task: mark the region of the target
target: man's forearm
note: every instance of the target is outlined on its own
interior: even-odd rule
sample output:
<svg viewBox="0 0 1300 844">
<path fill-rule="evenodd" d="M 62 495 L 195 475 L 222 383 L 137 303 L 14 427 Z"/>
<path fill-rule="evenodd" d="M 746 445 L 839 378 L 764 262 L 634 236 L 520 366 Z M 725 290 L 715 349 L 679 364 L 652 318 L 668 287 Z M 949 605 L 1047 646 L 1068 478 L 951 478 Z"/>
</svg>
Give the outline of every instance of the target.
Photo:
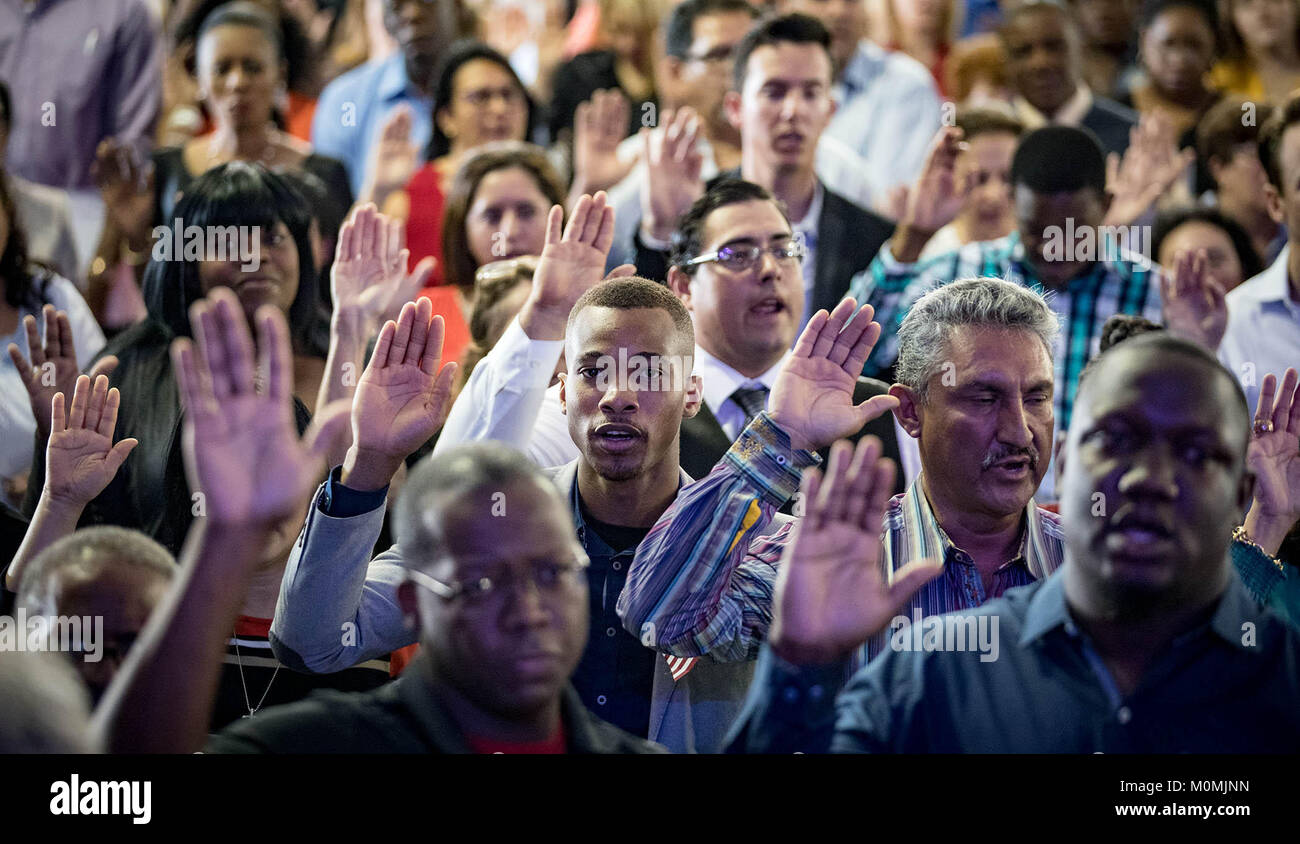
<svg viewBox="0 0 1300 844">
<path fill-rule="evenodd" d="M 161 606 L 155 611 L 93 716 L 92 729 L 109 753 L 190 753 L 201 749 L 209 727 L 226 643 L 242 606 L 251 572 L 264 552 L 271 535 L 270 525 L 216 525 L 202 519 L 194 523 L 182 552 L 179 572 Z"/>
<path fill-rule="evenodd" d="M 889 242 L 889 250 L 897 262 L 904 264 L 910 264 L 918 261 L 926 245 L 935 233 L 903 222 L 899 227 Z"/>
<path fill-rule="evenodd" d="M 765 638 L 771 615 L 770 597 L 776 574 L 775 564 L 786 537 L 780 532 L 756 547 L 752 539 L 763 534 L 776 511 L 797 492 L 802 466 L 816 464 L 815 454 L 793 452 L 785 435 L 764 413 L 754 421 L 710 475 L 688 486 L 640 544 L 617 608 L 626 629 L 656 649 L 682 656 L 699 656 L 707 653 L 720 660 L 753 659 L 755 645 Z"/>
</svg>

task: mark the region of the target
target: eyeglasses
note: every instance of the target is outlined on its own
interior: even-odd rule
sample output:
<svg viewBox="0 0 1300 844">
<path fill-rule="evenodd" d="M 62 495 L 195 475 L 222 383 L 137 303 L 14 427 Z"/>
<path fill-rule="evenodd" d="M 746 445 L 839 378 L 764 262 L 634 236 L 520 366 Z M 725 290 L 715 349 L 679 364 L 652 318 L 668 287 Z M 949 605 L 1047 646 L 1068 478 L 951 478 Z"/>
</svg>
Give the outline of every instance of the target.
<svg viewBox="0 0 1300 844">
<path fill-rule="evenodd" d="M 520 580 L 514 569 L 506 567 L 495 578 L 487 576 L 449 583 L 438 580 L 423 572 L 411 569 L 406 572 L 408 578 L 447 601 L 463 597 L 467 605 L 476 606 L 485 605 L 492 599 L 514 591 Z M 574 560 L 567 562 L 539 561 L 531 564 L 529 579 L 543 596 L 553 595 L 578 582 L 578 575 L 590 565 L 589 557 L 579 551 Z"/>
<path fill-rule="evenodd" d="M 806 245 L 800 240 L 793 240 L 780 245 L 766 248 L 757 245 L 743 246 L 725 246 L 716 251 L 696 257 L 685 264 L 687 268 L 710 262 L 716 262 L 733 271 L 743 271 L 749 269 L 761 260 L 763 254 L 770 253 L 779 261 L 790 261 L 801 262 L 807 253 Z"/>
</svg>

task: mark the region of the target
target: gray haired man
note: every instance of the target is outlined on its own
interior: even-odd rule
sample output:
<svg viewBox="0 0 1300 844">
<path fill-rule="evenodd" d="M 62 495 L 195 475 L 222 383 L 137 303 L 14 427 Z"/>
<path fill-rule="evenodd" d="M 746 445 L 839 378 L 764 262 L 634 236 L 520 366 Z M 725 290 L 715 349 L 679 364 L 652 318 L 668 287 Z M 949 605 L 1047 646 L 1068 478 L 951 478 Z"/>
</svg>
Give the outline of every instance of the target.
<svg viewBox="0 0 1300 844">
<path fill-rule="evenodd" d="M 887 583 L 914 560 L 940 560 L 943 572 L 917 592 L 903 611 L 907 621 L 977 607 L 1011 588 L 1046 578 L 1062 563 L 1062 534 L 1057 516 L 1034 505 L 1032 497 L 1047 469 L 1053 437 L 1053 346 L 1059 323 L 1041 293 L 998 279 L 969 279 L 934 290 L 917 301 L 899 329 L 898 382 L 889 389 L 900 426 L 918 442 L 922 471 L 905 492 L 884 505 L 882 569 Z M 626 628 L 660 650 L 677 656 L 737 660 L 756 658 L 773 618 L 772 598 L 782 552 L 791 539 L 792 523 L 765 537 L 772 516 L 799 488 L 802 470 L 821 462 L 813 452 L 837 440 L 818 416 L 816 398 L 782 390 L 781 373 L 768 412 L 759 415 L 708 477 L 684 489 L 639 547 L 618 607 Z M 912 634 L 900 636 L 901 623 L 859 648 L 855 664 L 861 664 L 892 642 L 911 642 Z M 895 468 L 890 461 L 881 461 L 888 482 L 873 489 L 889 490 Z"/>
</svg>

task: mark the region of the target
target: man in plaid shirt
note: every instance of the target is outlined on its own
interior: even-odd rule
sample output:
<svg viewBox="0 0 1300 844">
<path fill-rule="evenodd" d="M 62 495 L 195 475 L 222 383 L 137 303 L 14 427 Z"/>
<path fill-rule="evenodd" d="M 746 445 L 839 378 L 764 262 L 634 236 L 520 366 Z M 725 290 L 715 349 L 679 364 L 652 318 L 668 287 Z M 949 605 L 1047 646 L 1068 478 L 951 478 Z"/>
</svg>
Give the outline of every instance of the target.
<svg viewBox="0 0 1300 844">
<path fill-rule="evenodd" d="M 1137 218 L 1146 209 L 1140 201 L 1136 209 L 1128 196 L 1107 197 L 1106 165 L 1100 146 L 1088 130 L 1051 125 L 1025 135 L 1017 150 L 1010 168 L 1018 230 L 999 240 L 972 243 L 924 262 L 917 262 L 927 240 L 958 213 L 966 192 L 954 179 L 955 160 L 960 148 L 960 129 L 948 128 L 939 135 L 895 235 L 882 248 L 869 268 L 851 280 L 850 296 L 873 306 L 883 334 L 863 373 L 886 379 L 898 355 L 897 329 L 914 302 L 927 291 L 961 278 L 998 277 L 1047 294 L 1050 307 L 1061 318 L 1062 330 L 1053 349 L 1056 423 L 1061 430 L 1068 428 L 1080 371 L 1099 348 L 1101 329 L 1108 318 L 1117 313 L 1141 315 L 1155 322 L 1161 321 L 1159 270 L 1136 251 L 1146 227 L 1119 225 Z"/>
</svg>

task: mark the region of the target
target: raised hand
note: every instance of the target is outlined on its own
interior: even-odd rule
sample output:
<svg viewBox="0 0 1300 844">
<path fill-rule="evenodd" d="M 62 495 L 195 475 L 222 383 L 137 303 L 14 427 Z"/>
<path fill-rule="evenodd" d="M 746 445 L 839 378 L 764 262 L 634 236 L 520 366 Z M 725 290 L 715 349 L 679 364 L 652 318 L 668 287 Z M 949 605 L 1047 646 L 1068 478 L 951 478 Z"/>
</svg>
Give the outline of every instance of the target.
<svg viewBox="0 0 1300 844">
<path fill-rule="evenodd" d="M 1167 193 L 1195 159 L 1195 151 L 1190 148 L 1179 150 L 1177 144 L 1178 131 L 1169 121 L 1156 114 L 1143 116 L 1138 126 L 1131 130 L 1130 143 L 1122 158 L 1116 152 L 1107 156 L 1107 189 L 1111 199 L 1103 224 L 1110 226 L 1125 226 L 1133 224 L 1159 199 Z"/>
<path fill-rule="evenodd" d="M 127 457 L 139 442 L 133 438 L 124 439 L 114 445 L 113 438 L 120 402 L 118 388 L 109 389 L 107 376 L 100 375 L 94 379 L 82 374 L 76 380 L 69 413 L 65 414 L 65 394 L 57 391 L 52 398 L 51 429 L 46 452 L 46 475 L 43 495 L 55 503 L 80 511 L 107 487 Z"/>
<path fill-rule="evenodd" d="M 704 192 L 704 184 L 700 174 L 703 161 L 698 144 L 701 120 L 696 112 L 688 106 L 675 111 L 671 109 L 664 111 L 662 124 L 654 130 L 641 129 L 642 158 L 647 168 L 646 188 L 642 192 L 642 226 L 651 236 L 664 241 L 669 239 L 679 219 Z"/>
<path fill-rule="evenodd" d="M 585 195 L 578 201 L 561 236 L 563 212 L 559 206 L 553 206 L 548 217 L 545 244 L 533 276 L 532 290 L 519 315 L 520 326 L 532 340 L 563 339 L 565 325 L 570 311 L 580 296 L 603 279 L 606 260 L 613 241 L 614 225 L 614 209 L 606 204 L 607 198 L 604 192 L 598 192 L 594 197 Z"/>
<path fill-rule="evenodd" d="M 1278 391 L 1277 377 L 1271 373 L 1264 377 L 1254 419 L 1254 432 L 1247 451 L 1247 466 L 1256 478 L 1254 497 L 1245 525 L 1248 533 L 1268 553 L 1275 555 L 1292 526 L 1300 519 L 1300 376 L 1295 368 L 1288 368 Z"/>
<path fill-rule="evenodd" d="M 117 230 L 126 236 L 134 247 L 147 243 L 154 211 L 154 183 L 155 177 L 153 163 L 136 149 L 119 143 L 114 138 L 105 138 L 97 147 L 95 160 L 92 166 L 92 175 L 99 189 L 108 217 Z"/>
<path fill-rule="evenodd" d="M 256 352 L 241 305 L 229 288 L 219 287 L 191 307 L 190 314 L 196 337 L 173 340 L 171 354 L 184 409 L 182 451 L 191 488 L 203 495 L 204 514 L 212 524 L 272 529 L 278 522 L 304 512 L 308 495 L 324 470 L 323 458 L 332 439 L 347 425 L 344 413 L 321 411 L 301 442 L 295 424 L 291 394 L 293 370 L 288 327 L 283 314 L 273 306 L 264 306 L 255 313 L 259 343 Z"/>
<path fill-rule="evenodd" d="M 405 302 L 411 301 L 426 284 L 436 265 L 436 260 L 431 257 L 424 258 L 408 276 L 407 269 L 409 250 L 405 248 L 405 224 L 400 220 L 380 213 L 371 202 L 355 208 L 340 228 L 335 259 L 331 272 L 331 291 L 336 314 L 354 313 L 368 323 L 375 323 L 395 314 Z"/>
<path fill-rule="evenodd" d="M 52 305 L 46 304 L 42 311 L 45 338 L 42 344 L 36 317 L 26 315 L 23 322 L 32 359 L 25 358 L 16 344 L 9 344 L 8 353 L 27 391 L 39 434 L 43 437 L 49 434 L 51 427 L 51 403 L 55 393 L 72 396 L 79 372 L 72 331 L 66 312 L 56 310 Z M 118 364 L 118 358 L 110 355 L 98 360 L 89 372 L 93 382 L 99 375 L 110 375 Z"/>
<path fill-rule="evenodd" d="M 956 159 L 966 147 L 961 128 L 945 127 L 938 132 L 933 140 L 921 173 L 912 189 L 908 191 L 907 200 L 901 221 L 904 225 L 931 233 L 948 224 L 958 215 L 965 200 L 965 192 L 956 177 Z"/>
<path fill-rule="evenodd" d="M 894 481 L 894 462 L 881 458 L 881 441 L 869 436 L 860 440 L 855 451 L 845 440 L 833 444 L 825 479 L 817 468 L 804 470 L 800 490 L 806 505 L 805 516 L 797 522 L 782 557 L 775 590 L 775 612 L 768 640 L 778 655 L 797 664 L 818 664 L 840 659 L 886 627 L 893 616 L 918 589 L 943 570 L 939 563 L 928 560 L 912 562 L 897 571 L 887 584 L 882 572 L 881 524 Z"/>
<path fill-rule="evenodd" d="M 859 311 L 855 300 L 848 296 L 829 314 L 824 310 L 818 311 L 804 328 L 791 355 L 783 365 L 774 384 L 769 403 L 769 414 L 774 422 L 788 433 L 795 448 L 815 450 L 856 433 L 868 422 L 898 406 L 898 399 L 888 395 L 876 396 L 858 405 L 852 403 L 856 382 L 881 332 L 881 326 L 872 320 L 874 310 L 869 304 Z"/>
<path fill-rule="evenodd" d="M 419 160 L 419 150 L 411 139 L 413 116 L 409 106 L 400 103 L 383 123 L 378 140 L 373 149 L 367 170 L 369 174 L 360 198 L 372 201 L 380 206 L 391 193 L 405 188 L 418 166 Z"/>
<path fill-rule="evenodd" d="M 1216 351 L 1226 331 L 1228 316 L 1224 288 L 1208 273 L 1208 260 L 1204 250 L 1180 252 L 1176 257 L 1172 275 L 1167 273 L 1160 274 L 1160 283 L 1164 320 L 1171 333 L 1197 343 L 1211 351 Z"/>
<path fill-rule="evenodd" d="M 608 189 L 622 180 L 630 172 L 633 162 L 619 160 L 618 147 L 627 134 L 629 107 L 627 99 L 616 89 L 596 91 L 589 100 L 578 105 L 574 120 L 573 179 L 573 196 Z"/>
<path fill-rule="evenodd" d="M 388 321 L 381 330 L 370 361 L 358 384 L 352 408 L 353 443 L 343 466 L 342 483 L 356 489 L 377 489 L 387 485 L 405 458 L 436 433 L 447 417 L 457 363 L 441 363 L 444 328 L 442 316 L 433 316 L 431 302 L 423 298 L 417 303 L 406 303 L 397 322 Z"/>
</svg>

